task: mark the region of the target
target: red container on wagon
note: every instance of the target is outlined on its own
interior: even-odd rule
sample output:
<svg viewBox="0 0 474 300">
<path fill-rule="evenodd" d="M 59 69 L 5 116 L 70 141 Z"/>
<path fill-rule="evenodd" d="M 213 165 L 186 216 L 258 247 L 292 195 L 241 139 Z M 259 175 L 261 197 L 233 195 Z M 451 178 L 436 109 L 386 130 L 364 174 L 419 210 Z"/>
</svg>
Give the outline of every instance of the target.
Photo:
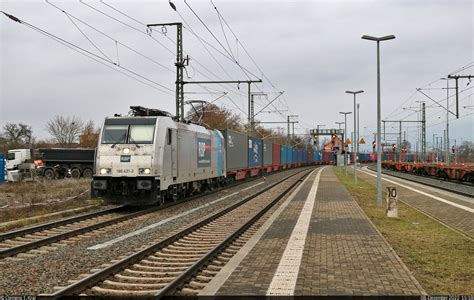
<svg viewBox="0 0 474 300">
<path fill-rule="evenodd" d="M 279 166 L 280 164 L 280 145 L 278 144 L 273 144 L 272 163 L 273 166 Z"/>
</svg>

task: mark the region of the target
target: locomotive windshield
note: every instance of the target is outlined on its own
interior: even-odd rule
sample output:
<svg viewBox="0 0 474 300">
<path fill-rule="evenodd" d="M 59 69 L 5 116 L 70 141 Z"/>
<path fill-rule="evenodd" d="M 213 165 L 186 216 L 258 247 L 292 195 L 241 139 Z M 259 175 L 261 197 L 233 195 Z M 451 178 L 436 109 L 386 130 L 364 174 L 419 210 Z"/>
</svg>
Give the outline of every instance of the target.
<svg viewBox="0 0 474 300">
<path fill-rule="evenodd" d="M 105 123 L 101 144 L 152 144 L 154 139 L 154 134 L 156 118 L 132 118 L 128 119 L 107 119 Z"/>
</svg>

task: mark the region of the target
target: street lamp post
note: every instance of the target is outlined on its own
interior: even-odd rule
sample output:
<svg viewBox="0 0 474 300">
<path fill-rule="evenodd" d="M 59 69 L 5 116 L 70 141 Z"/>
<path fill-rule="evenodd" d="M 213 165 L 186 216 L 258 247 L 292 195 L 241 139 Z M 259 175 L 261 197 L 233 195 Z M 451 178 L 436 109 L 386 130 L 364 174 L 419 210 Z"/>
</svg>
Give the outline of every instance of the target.
<svg viewBox="0 0 474 300">
<path fill-rule="evenodd" d="M 377 41 L 377 206 L 380 207 L 382 206 L 382 180 L 381 167 L 382 169 L 381 162 L 382 158 L 381 139 L 381 106 L 380 83 L 380 42 L 388 40 L 395 39 L 395 35 L 390 35 L 382 37 L 376 37 L 365 35 L 361 37 L 366 40 Z"/>
<path fill-rule="evenodd" d="M 357 158 L 358 146 L 357 147 L 358 142 L 358 138 L 357 125 L 356 125 L 358 121 L 358 111 L 356 111 L 356 95 L 365 92 L 362 90 L 358 90 L 360 91 L 346 91 L 346 93 L 351 94 L 353 94 L 354 98 L 354 135 L 352 148 L 353 150 L 353 156 L 354 176 L 354 183 L 357 184 L 356 166 L 357 162 Z"/>
<path fill-rule="evenodd" d="M 335 125 L 336 123 L 339 127 L 339 129 L 341 129 L 341 125 L 345 123 L 343 122 L 335 122 Z"/>
<path fill-rule="evenodd" d="M 441 78 L 439 79 L 446 80 L 447 84 L 446 91 L 447 91 L 447 95 L 446 114 L 446 143 L 444 151 L 445 151 L 445 157 L 446 155 L 445 161 L 446 165 L 449 165 L 450 161 L 449 144 L 449 77 L 445 77 L 447 78 Z"/>
<path fill-rule="evenodd" d="M 343 140 L 344 154 L 344 168 L 345 176 L 347 176 L 347 154 L 345 144 L 346 146 L 345 141 L 344 142 Z M 344 135 L 344 136 L 347 140 L 347 115 L 352 113 L 350 112 L 340 112 L 340 114 L 343 114 L 345 119 L 344 124 L 345 124 Z M 344 138 L 342 139 L 344 140 Z"/>
</svg>

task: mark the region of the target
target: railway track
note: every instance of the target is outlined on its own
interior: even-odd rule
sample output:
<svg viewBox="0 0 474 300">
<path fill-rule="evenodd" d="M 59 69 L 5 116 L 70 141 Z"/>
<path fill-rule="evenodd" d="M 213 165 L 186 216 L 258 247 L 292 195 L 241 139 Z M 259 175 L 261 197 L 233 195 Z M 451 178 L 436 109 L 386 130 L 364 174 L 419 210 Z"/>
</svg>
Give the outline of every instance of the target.
<svg viewBox="0 0 474 300">
<path fill-rule="evenodd" d="M 0 234 L 0 259 L 10 257 L 28 252 L 27 256 L 40 254 L 56 248 L 47 246 L 49 245 L 71 239 L 72 244 L 82 237 L 87 237 L 88 233 L 110 226 L 118 224 L 166 208 L 201 197 L 210 195 L 231 187 L 251 181 L 250 179 L 225 186 L 214 190 L 184 198 L 180 200 L 160 206 L 155 206 L 150 208 L 128 213 L 125 206 L 121 206 L 97 211 L 81 215 L 31 227 L 16 230 Z"/>
<path fill-rule="evenodd" d="M 240 201 L 171 234 L 166 238 L 126 257 L 120 259 L 100 270 L 88 275 L 66 287 L 62 287 L 49 296 L 56 298 L 69 295 L 116 296 L 162 296 L 175 293 L 179 290 L 178 294 L 194 294 L 210 280 L 225 263 L 239 250 L 258 228 L 262 217 L 314 169 L 292 174 L 245 198 Z"/>
<path fill-rule="evenodd" d="M 426 177 L 414 174 L 407 173 L 403 173 L 382 169 L 383 174 L 403 179 L 408 180 L 421 184 L 432 187 L 447 191 L 461 195 L 469 197 L 474 197 L 474 187 L 472 184 L 461 182 L 457 182 L 442 180 L 438 178 Z M 370 166 L 366 167 L 372 171 L 376 171 L 376 169 Z"/>
</svg>

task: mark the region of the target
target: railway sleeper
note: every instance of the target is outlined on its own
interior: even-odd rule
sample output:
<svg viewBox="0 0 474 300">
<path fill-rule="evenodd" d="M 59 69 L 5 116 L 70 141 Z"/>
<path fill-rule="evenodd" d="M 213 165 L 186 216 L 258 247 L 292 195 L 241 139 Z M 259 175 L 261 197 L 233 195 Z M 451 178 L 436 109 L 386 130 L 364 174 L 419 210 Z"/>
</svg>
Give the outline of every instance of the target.
<svg viewBox="0 0 474 300">
<path fill-rule="evenodd" d="M 171 263 L 176 262 L 180 262 L 193 263 L 199 259 L 201 257 L 194 257 L 196 258 L 190 257 L 186 258 L 174 257 L 163 257 L 163 258 L 152 260 L 150 261 L 157 262 L 167 263 L 169 262 Z M 149 259 L 148 257 L 147 259 Z"/>
<path fill-rule="evenodd" d="M 150 260 L 157 260 L 161 261 L 164 257 L 169 258 L 191 258 L 196 259 L 201 257 L 203 255 L 195 253 L 189 254 L 166 252 L 160 252 L 155 255 L 149 256 Z"/>
<path fill-rule="evenodd" d="M 121 290 L 117 290 L 105 288 L 98 287 L 94 287 L 90 290 L 92 291 L 92 295 L 97 295 L 118 296 L 127 297 L 134 296 L 151 296 L 156 294 L 161 290 L 147 290 L 137 291 Z"/>
<path fill-rule="evenodd" d="M 219 268 L 219 271 L 213 270 L 205 269 L 200 272 L 200 273 L 204 275 L 202 276 L 207 276 L 214 277 L 220 270 Z"/>
<path fill-rule="evenodd" d="M 194 277 L 193 281 L 195 281 L 203 283 L 209 283 L 212 279 L 213 278 L 209 276 L 197 275 L 198 276 Z"/>
<path fill-rule="evenodd" d="M 213 243 L 195 243 L 194 241 L 193 246 L 193 247 L 200 248 L 210 248 L 215 244 Z M 179 242 L 177 241 L 172 244 L 176 245 L 174 246 L 187 247 L 189 246 L 189 242 L 187 243 Z"/>
<path fill-rule="evenodd" d="M 193 249 L 189 247 L 190 248 L 172 247 L 168 247 L 161 250 L 161 251 L 163 255 L 174 254 L 191 254 L 189 255 L 196 254 L 204 254 L 208 252 L 208 250 L 204 249 Z"/>
<path fill-rule="evenodd" d="M 187 288 L 183 288 L 178 294 L 177 292 L 177 295 L 182 296 L 197 296 L 198 292 L 197 291 L 186 287 Z"/>
<path fill-rule="evenodd" d="M 141 263 L 141 264 L 158 267 L 172 267 L 177 266 L 179 267 L 184 266 L 188 266 L 193 263 L 188 262 L 176 261 L 177 262 L 171 261 L 162 261 L 164 262 L 156 261 L 150 261 L 145 259 L 139 262 Z"/>
<path fill-rule="evenodd" d="M 159 276 L 157 277 L 164 276 L 173 276 L 175 277 L 180 275 L 182 273 L 178 271 L 173 272 L 173 271 L 160 272 L 144 271 L 139 271 L 131 269 L 125 269 L 122 273 L 126 274 L 130 274 L 137 277 L 144 276 L 144 277 L 149 276 Z"/>
<path fill-rule="evenodd" d="M 137 283 L 135 282 L 131 283 L 119 282 L 111 280 L 105 280 L 102 285 L 102 286 L 123 289 L 137 290 L 148 289 L 160 289 L 167 285 L 167 283 Z"/>
<path fill-rule="evenodd" d="M 133 282 L 144 283 L 148 282 L 155 283 L 167 283 L 174 278 L 174 276 L 164 277 L 150 277 L 130 276 L 119 274 L 113 275 L 115 276 L 113 277 L 121 282 Z"/>
<path fill-rule="evenodd" d="M 206 238 L 206 239 L 198 237 L 197 237 L 188 236 L 180 240 L 183 242 L 187 242 L 194 243 L 198 242 L 201 244 L 215 244 L 215 239 L 210 237 Z"/>
<path fill-rule="evenodd" d="M 167 266 L 157 267 L 135 264 L 132 269 L 149 271 L 158 272 L 166 272 L 169 270 L 166 268 L 172 268 L 171 272 L 185 271 L 188 267 L 189 269 L 189 265 L 183 266 Z"/>
<path fill-rule="evenodd" d="M 203 283 L 199 282 L 192 280 L 194 281 L 189 282 L 187 286 L 192 289 L 201 290 L 205 288 L 206 284 L 207 283 Z"/>
</svg>

